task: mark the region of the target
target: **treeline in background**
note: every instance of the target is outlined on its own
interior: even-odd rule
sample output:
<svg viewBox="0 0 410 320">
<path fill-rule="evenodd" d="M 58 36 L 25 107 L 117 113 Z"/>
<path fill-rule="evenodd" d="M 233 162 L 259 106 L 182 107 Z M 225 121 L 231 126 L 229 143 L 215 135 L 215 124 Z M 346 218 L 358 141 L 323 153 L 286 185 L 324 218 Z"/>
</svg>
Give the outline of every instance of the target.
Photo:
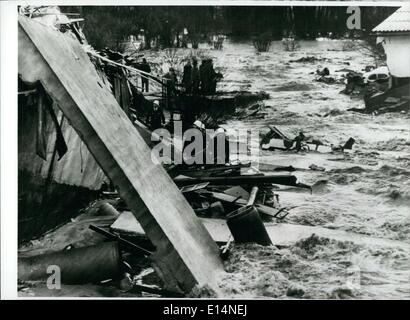
<svg viewBox="0 0 410 320">
<path fill-rule="evenodd" d="M 300 39 L 308 39 L 331 34 L 333 38 L 338 38 L 360 34 L 366 38 L 372 29 L 398 8 L 392 7 L 361 7 L 361 31 L 353 32 L 347 28 L 346 21 L 349 15 L 346 11 L 348 7 L 310 6 L 281 6 L 275 7 L 257 6 L 98 6 L 61 7 L 63 12 L 79 13 L 85 20 L 84 32 L 91 45 L 98 49 L 105 47 L 118 49 L 120 44 L 131 35 L 143 34 L 148 47 L 152 39 L 157 39 L 162 48 L 175 46 L 174 40 L 186 30 L 191 41 L 200 41 L 213 34 L 224 34 L 232 37 L 253 38 L 262 36 L 274 39 L 280 39 L 291 34 Z"/>
</svg>

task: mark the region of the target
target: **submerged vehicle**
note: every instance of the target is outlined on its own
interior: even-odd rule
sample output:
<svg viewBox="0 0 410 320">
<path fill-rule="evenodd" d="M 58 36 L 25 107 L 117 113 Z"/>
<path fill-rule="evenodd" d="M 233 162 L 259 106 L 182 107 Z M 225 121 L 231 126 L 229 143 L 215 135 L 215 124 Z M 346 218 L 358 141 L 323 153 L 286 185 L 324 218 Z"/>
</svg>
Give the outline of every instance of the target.
<svg viewBox="0 0 410 320">
<path fill-rule="evenodd" d="M 378 83 L 386 82 L 389 80 L 390 76 L 388 68 L 385 66 L 383 66 L 370 71 L 363 74 L 363 83 L 365 84 L 375 82 L 380 82 Z"/>
</svg>

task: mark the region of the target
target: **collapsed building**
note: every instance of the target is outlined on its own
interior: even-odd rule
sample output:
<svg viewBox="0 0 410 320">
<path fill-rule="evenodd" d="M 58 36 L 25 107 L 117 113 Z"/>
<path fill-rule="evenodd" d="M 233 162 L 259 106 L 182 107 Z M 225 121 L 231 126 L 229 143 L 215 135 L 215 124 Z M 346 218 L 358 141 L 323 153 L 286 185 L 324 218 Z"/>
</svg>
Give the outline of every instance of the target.
<svg viewBox="0 0 410 320">
<path fill-rule="evenodd" d="M 407 5 L 400 8 L 371 31 L 377 35 L 377 43 L 382 43 L 387 59 L 387 63 L 392 79 L 392 87 L 398 87 L 402 85 L 409 84 L 410 80 L 410 62 L 408 58 L 410 51 L 410 6 Z"/>
<path fill-rule="evenodd" d="M 177 187 L 161 165 L 152 163 L 150 149 L 129 118 L 126 110 L 120 106 L 104 77 L 94 65 L 78 38 L 20 14 L 18 34 L 18 67 L 20 89 L 19 114 L 19 230 L 38 230 L 32 222 L 36 219 L 38 227 L 50 220 L 56 225 L 62 220 L 52 216 L 67 208 L 73 214 L 76 208 L 68 208 L 68 203 L 73 204 L 78 208 L 90 199 L 84 199 L 84 190 L 98 190 L 104 181 L 111 181 L 139 222 L 155 247 L 155 252 L 151 256 L 154 268 L 171 290 L 188 293 L 195 285 L 214 287 L 218 274 L 223 271 L 218 248 Z M 49 229 L 49 225 L 43 227 L 42 231 Z"/>
<path fill-rule="evenodd" d="M 68 220 L 80 209 L 96 197 L 103 184 L 109 182 L 105 175 L 67 119 L 60 110 L 49 92 L 39 83 L 25 83 L 19 76 L 18 85 L 18 152 L 18 197 L 19 216 L 18 225 L 20 242 L 36 237 Z M 71 19 L 61 13 L 58 7 L 51 6 L 43 7 L 28 7 L 20 7 L 20 14 L 30 17 L 35 23 L 44 25 L 57 32 L 64 32 L 64 35 L 86 46 L 88 45 L 79 24 L 83 19 Z M 102 83 L 107 83 L 106 79 L 100 74 Z"/>
<path fill-rule="evenodd" d="M 255 241 L 264 245 L 292 241 L 312 232 L 309 228 L 284 224 L 272 224 L 266 232 L 261 216 L 266 220 L 281 220 L 289 213 L 288 208 L 279 208 L 278 197 L 272 190 L 272 184 L 311 189 L 306 185 L 298 183 L 295 176 L 288 174 L 265 175 L 258 172 L 242 174 L 241 169 L 252 169 L 250 163 L 188 168 L 174 164 L 167 167 L 151 160 L 151 133 L 136 117 L 136 107 L 140 112 L 149 101 L 139 90 L 129 73 L 134 72 L 139 77 L 148 75 L 124 63 L 122 55 L 108 50 L 97 52 L 88 45 L 79 25 L 80 19 L 66 19 L 54 11 L 47 13 L 47 24 L 40 19 L 33 19 L 37 11 L 21 13 L 19 20 L 19 135 L 19 234 L 21 241 L 33 238 L 65 222 L 98 195 L 101 188 L 108 188 L 125 203 L 126 209 L 109 228 L 112 233 L 90 224 L 90 229 L 104 235 L 113 242 L 103 242 L 95 247 L 89 245 L 64 251 L 66 247 L 56 246 L 49 255 L 31 249 L 19 253 L 19 280 L 43 279 L 48 261 L 64 261 L 69 274 L 65 281 L 102 281 L 116 272 L 119 249 L 117 242 L 147 255 L 157 274 L 163 281 L 164 288 L 178 293 L 188 293 L 197 286 L 209 288 L 218 293 L 217 278 L 224 273 L 222 260 L 232 240 L 239 243 Z M 188 100 L 195 97 L 198 106 L 196 112 L 205 117 L 220 118 L 226 109 L 233 109 L 240 102 L 246 105 L 267 97 L 262 93 L 254 94 L 234 93 L 216 96 L 184 97 Z M 149 251 L 117 236 L 125 232 L 147 238 L 152 246 Z M 294 168 L 275 166 L 275 171 L 293 171 Z M 151 75 L 150 79 L 161 85 L 161 81 Z M 257 104 L 250 112 L 254 115 L 259 109 Z M 68 238 L 74 237 L 72 229 L 68 234 Z M 250 187 L 248 192 L 238 185 Z M 225 244 L 220 249 L 216 244 Z M 55 14 L 58 18 L 50 19 Z"/>
<path fill-rule="evenodd" d="M 110 188 L 110 182 L 98 165 L 76 132 L 61 112 L 50 94 L 38 83 L 26 83 L 19 77 L 18 83 L 19 127 L 25 129 L 18 132 L 19 163 L 19 241 L 25 241 L 38 236 L 68 220 L 77 212 L 98 196 L 99 191 Z M 28 17 L 32 20 L 53 30 L 62 33 L 68 38 L 77 41 L 88 55 L 98 76 L 100 85 L 113 94 L 118 103 L 130 119 L 135 119 L 136 105 L 143 115 L 151 102 L 145 100 L 130 72 L 142 76 L 141 71 L 125 64 L 122 55 L 107 49 L 100 53 L 89 45 L 83 33 L 81 24 L 84 19 L 61 13 L 59 8 L 55 6 L 34 7 L 33 6 L 20 7 L 20 14 Z M 143 123 L 137 122 L 146 143 L 150 143 L 150 135 Z"/>
</svg>

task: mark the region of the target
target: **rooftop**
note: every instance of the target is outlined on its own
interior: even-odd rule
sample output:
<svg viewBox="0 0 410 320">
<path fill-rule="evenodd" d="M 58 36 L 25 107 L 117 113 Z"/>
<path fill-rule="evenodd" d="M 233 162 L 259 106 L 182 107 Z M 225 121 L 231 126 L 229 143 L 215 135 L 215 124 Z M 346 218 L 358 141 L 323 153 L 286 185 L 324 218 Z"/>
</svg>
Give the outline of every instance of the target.
<svg viewBox="0 0 410 320">
<path fill-rule="evenodd" d="M 402 32 L 410 32 L 410 5 L 406 4 L 393 13 L 393 14 L 386 19 L 372 30 L 374 32 L 379 33 Z"/>
</svg>

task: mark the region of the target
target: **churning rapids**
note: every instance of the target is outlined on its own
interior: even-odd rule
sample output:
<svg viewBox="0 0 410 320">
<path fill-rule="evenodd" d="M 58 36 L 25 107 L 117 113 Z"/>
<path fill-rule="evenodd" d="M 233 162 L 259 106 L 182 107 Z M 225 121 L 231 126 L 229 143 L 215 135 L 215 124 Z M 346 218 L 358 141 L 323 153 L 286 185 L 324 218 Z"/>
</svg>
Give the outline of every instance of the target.
<svg viewBox="0 0 410 320">
<path fill-rule="evenodd" d="M 266 297 L 283 298 L 294 297 L 311 298 L 406 299 L 410 298 L 410 120 L 409 114 L 393 113 L 375 116 L 349 112 L 348 107 L 364 108 L 363 101 L 338 93 L 344 88 L 344 84 L 327 84 L 315 81 L 312 73 L 318 68 L 328 67 L 332 76 L 336 70 L 347 68 L 360 71 L 367 65 L 375 65 L 373 57 L 367 52 L 355 49 L 348 50 L 344 40 L 327 41 L 301 41 L 299 50 L 292 52 L 284 51 L 281 42 L 274 42 L 267 53 L 256 54 L 251 42 L 225 42 L 222 51 L 202 49 L 204 54 L 213 58 L 215 69 L 223 73 L 225 78 L 218 84 L 217 90 L 230 91 L 236 90 L 263 91 L 269 93 L 271 98 L 265 101 L 265 109 L 255 117 L 244 120 L 228 121 L 224 126 L 228 129 L 240 128 L 266 130 L 266 125 L 274 125 L 293 137 L 300 131 L 330 144 L 343 144 L 350 136 L 357 140 L 352 153 L 340 154 L 299 153 L 275 151 L 262 151 L 261 162 L 286 165 L 307 169 L 311 163 L 326 168 L 324 172 L 306 170 L 294 172 L 300 182 L 312 184 L 322 180 L 321 190 L 312 194 L 305 192 L 280 192 L 281 205 L 286 206 L 297 206 L 286 219 L 287 223 L 317 226 L 359 234 L 363 238 L 380 238 L 377 242 L 343 242 L 314 236 L 289 247 L 282 248 L 251 245 L 235 247 L 227 266 L 229 272 L 221 287 L 228 297 Z M 313 62 L 289 62 L 307 56 L 313 56 L 321 60 Z M 186 56 L 190 49 L 181 49 L 179 53 Z"/>
</svg>

